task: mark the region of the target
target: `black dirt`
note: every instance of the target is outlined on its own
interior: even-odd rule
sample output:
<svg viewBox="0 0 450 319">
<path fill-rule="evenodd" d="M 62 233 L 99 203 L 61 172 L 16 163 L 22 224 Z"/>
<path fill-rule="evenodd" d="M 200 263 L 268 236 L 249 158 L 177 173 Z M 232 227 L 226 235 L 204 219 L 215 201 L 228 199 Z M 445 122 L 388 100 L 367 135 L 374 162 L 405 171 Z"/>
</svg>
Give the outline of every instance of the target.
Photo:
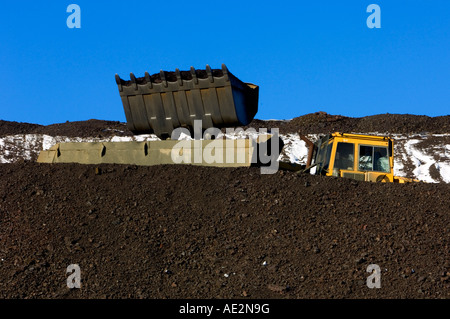
<svg viewBox="0 0 450 319">
<path fill-rule="evenodd" d="M 122 165 L 38 164 L 28 161 L 0 165 L 0 298 L 295 298 L 450 298 L 450 183 L 379 184 L 340 178 L 305 175 L 282 171 L 272 175 L 262 175 L 259 168 L 213 168 L 184 165 L 167 165 L 148 167 Z M 405 115 L 380 115 L 364 118 L 351 118 L 318 112 L 286 121 L 252 121 L 252 127 L 279 127 L 283 133 L 322 133 L 353 130 L 403 132 L 420 131 L 448 133 L 449 115 L 435 118 Z M 90 120 L 82 122 L 70 122 L 46 126 L 0 121 L 0 135 L 36 133 L 77 137 L 131 135 L 122 122 Z M 81 289 L 67 288 L 67 266 L 78 264 L 81 270 Z M 367 288 L 368 268 L 373 263 L 381 268 L 381 289 Z"/>
<path fill-rule="evenodd" d="M 450 184 L 379 184 L 340 178 L 305 175 L 282 171 L 272 175 L 261 175 L 259 168 L 210 168 L 182 165 L 143 167 L 119 165 L 41 164 L 27 162 L 0 165 L 0 298 L 285 298 L 450 298 L 450 205 Z M 81 289 L 67 288 L 67 266 L 78 264 L 81 270 Z M 381 289 L 367 288 L 368 268 L 373 263 L 381 268 Z"/>
<path fill-rule="evenodd" d="M 382 114 L 358 118 L 349 117 L 340 115 L 333 115 L 323 112 L 316 112 L 297 117 L 287 121 L 273 120 L 266 121 L 255 119 L 248 125 L 241 128 L 244 129 L 253 128 L 257 130 L 261 128 L 273 129 L 278 128 L 281 134 L 295 133 L 310 134 L 324 134 L 336 132 L 383 133 L 413 134 L 420 133 L 450 133 L 450 115 L 433 117 L 405 114 Z M 107 121 L 91 119 L 87 121 L 68 122 L 44 126 L 35 124 L 5 121 L 0 120 L 0 136 L 19 134 L 47 134 L 52 136 L 85 137 L 132 136 L 132 132 L 128 130 L 126 124 L 118 121 Z M 222 131 L 227 130 L 223 127 Z"/>
<path fill-rule="evenodd" d="M 247 126 L 243 128 L 246 129 L 252 127 L 257 129 L 262 128 L 278 128 L 280 133 L 284 134 L 291 133 L 314 134 L 339 132 L 378 133 L 387 133 L 410 134 L 426 132 L 429 133 L 446 133 L 450 132 L 450 115 L 433 117 L 419 115 L 403 114 L 382 114 L 357 118 L 338 115 L 333 115 L 323 112 L 316 112 L 291 119 L 287 121 L 263 121 L 255 119 Z"/>
<path fill-rule="evenodd" d="M 85 121 L 77 121 L 46 125 L 42 125 L 16 122 L 4 121 L 0 120 L 0 137 L 3 136 L 21 134 L 44 134 L 52 136 L 83 137 L 99 137 L 122 136 L 129 136 L 133 135 L 128 129 L 126 123 L 115 121 L 108 121 L 92 119 Z"/>
</svg>

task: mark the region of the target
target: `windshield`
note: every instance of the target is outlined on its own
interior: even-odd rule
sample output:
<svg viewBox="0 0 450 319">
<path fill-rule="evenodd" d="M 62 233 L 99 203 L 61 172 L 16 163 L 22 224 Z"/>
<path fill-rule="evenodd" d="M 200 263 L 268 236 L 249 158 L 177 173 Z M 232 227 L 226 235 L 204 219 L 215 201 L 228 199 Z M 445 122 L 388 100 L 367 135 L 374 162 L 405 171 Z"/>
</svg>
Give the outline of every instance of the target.
<svg viewBox="0 0 450 319">
<path fill-rule="evenodd" d="M 354 144 L 352 143 L 338 142 L 337 147 L 335 158 L 334 168 L 346 170 L 354 170 Z"/>
</svg>

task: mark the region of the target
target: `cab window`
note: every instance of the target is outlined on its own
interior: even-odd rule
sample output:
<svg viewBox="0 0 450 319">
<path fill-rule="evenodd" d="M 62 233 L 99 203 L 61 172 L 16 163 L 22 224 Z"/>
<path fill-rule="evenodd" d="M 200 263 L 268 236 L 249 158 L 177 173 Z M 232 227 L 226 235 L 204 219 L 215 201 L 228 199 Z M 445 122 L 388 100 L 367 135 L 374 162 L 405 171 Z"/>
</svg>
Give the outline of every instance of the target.
<svg viewBox="0 0 450 319">
<path fill-rule="evenodd" d="M 359 167 L 358 165 L 360 171 L 371 171 L 390 172 L 389 159 L 387 149 L 386 147 L 378 147 L 372 146 L 360 145 L 359 150 Z"/>
<path fill-rule="evenodd" d="M 332 147 L 332 143 L 329 143 L 327 146 L 326 153 L 324 161 L 323 168 L 324 170 L 328 170 L 331 155 Z"/>
<path fill-rule="evenodd" d="M 346 170 L 353 170 L 354 168 L 354 145 L 353 143 L 349 143 L 339 142 L 337 145 L 336 153 L 335 158 L 334 168 Z"/>
</svg>

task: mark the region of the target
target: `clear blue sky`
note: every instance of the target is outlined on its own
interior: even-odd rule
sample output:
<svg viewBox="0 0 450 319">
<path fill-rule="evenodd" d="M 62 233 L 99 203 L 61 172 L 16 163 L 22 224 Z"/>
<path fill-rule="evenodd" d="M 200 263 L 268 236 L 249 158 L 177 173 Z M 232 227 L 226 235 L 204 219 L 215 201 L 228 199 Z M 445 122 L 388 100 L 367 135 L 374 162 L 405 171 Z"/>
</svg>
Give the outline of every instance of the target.
<svg viewBox="0 0 450 319">
<path fill-rule="evenodd" d="M 142 77 L 147 70 L 150 74 L 165 70 L 186 70 L 191 66 L 203 69 L 207 63 L 214 69 L 225 63 L 231 72 L 243 81 L 258 84 L 260 88 L 258 119 L 287 119 L 317 111 L 356 117 L 384 113 L 404 113 L 434 116 L 450 114 L 450 0 L 426 0 L 266 1 L 195 1 L 124 1 L 60 0 L 56 1 L 3 1 L 0 8 L 0 119 L 45 124 L 92 119 L 126 121 L 114 76 L 117 72 L 123 79 L 129 79 L 129 72 Z M 69 29 L 66 24 L 67 6 L 73 2 L 81 7 L 81 29 Z M 368 4 L 377 3 L 381 9 L 381 29 L 369 29 L 366 24 Z"/>
</svg>

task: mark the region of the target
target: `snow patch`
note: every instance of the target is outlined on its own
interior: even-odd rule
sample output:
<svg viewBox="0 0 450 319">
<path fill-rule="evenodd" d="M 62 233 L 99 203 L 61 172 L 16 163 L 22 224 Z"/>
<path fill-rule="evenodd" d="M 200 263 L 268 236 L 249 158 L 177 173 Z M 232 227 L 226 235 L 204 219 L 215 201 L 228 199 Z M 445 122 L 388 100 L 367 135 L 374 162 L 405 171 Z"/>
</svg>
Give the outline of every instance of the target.
<svg viewBox="0 0 450 319">
<path fill-rule="evenodd" d="M 440 138 L 450 136 L 450 134 L 429 134 L 420 136 L 408 134 L 393 134 L 394 142 L 394 175 L 399 176 L 410 177 L 432 183 L 443 181 L 450 184 L 450 145 L 439 142 L 425 148 L 420 145 L 429 138 L 436 137 Z M 0 137 L 0 163 L 11 163 L 20 160 L 35 160 L 41 150 L 47 150 L 57 143 L 72 142 L 107 142 L 150 141 L 159 140 L 158 136 L 151 134 L 147 134 L 132 136 L 114 136 L 103 138 L 87 138 L 59 136 L 51 136 L 43 134 L 21 134 Z M 308 149 L 306 144 L 297 133 L 293 134 L 279 134 L 285 145 L 279 159 L 297 164 L 306 164 Z M 261 134 L 265 134 L 264 130 L 250 129 L 218 134 L 217 138 L 237 139 L 242 138 L 256 138 Z M 321 134 L 310 134 L 306 136 L 313 142 L 318 139 Z M 439 178 L 433 178 L 430 173 L 432 166 L 439 174 Z M 412 163 L 414 167 L 412 171 L 413 176 L 404 170 Z M 182 133 L 179 140 L 192 138 Z M 376 135 L 376 132 L 360 134 Z"/>
</svg>

